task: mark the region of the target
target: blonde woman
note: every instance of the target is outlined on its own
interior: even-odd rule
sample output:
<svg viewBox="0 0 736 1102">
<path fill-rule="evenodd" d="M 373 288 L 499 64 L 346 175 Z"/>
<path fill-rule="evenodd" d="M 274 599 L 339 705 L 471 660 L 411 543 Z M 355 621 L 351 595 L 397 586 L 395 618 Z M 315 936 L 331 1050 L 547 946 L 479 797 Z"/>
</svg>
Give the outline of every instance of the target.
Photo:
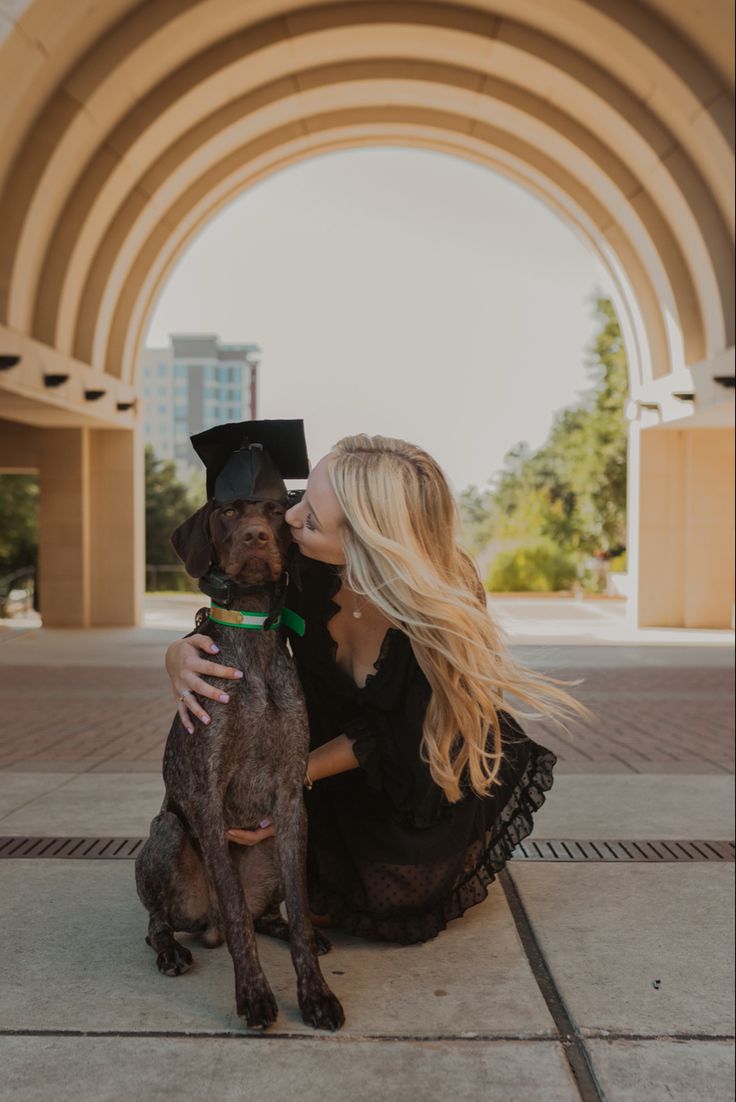
<svg viewBox="0 0 736 1102">
<path fill-rule="evenodd" d="M 311 740 L 305 794 L 309 827 L 308 864 L 309 899 L 317 921 L 365 938 L 404 943 L 427 941 L 487 895 L 487 887 L 533 825 L 533 816 L 552 784 L 556 754 L 527 737 L 518 719 L 526 717 L 504 698 L 507 692 L 558 723 L 564 713 L 592 718 L 589 710 L 557 686 L 563 683 L 514 663 L 486 607 L 485 594 L 474 563 L 458 544 L 458 517 L 451 491 L 439 466 L 425 451 L 404 441 L 378 436 L 358 435 L 342 439 L 311 471 L 304 497 L 285 514 L 298 548 L 298 579 L 291 582 L 287 604 L 307 621 L 305 637 L 289 634 L 309 713 Z M 192 728 L 189 711 L 205 723 L 208 715 L 195 695 L 179 699 L 186 689 L 203 698 L 219 698 L 219 693 L 200 676 L 237 677 L 239 672 L 203 658 L 201 651 L 211 652 L 211 639 L 195 634 L 169 646 L 166 662 L 183 722 Z M 229 840 L 252 846 L 275 832 L 267 818 L 257 830 L 229 830 Z"/>
</svg>

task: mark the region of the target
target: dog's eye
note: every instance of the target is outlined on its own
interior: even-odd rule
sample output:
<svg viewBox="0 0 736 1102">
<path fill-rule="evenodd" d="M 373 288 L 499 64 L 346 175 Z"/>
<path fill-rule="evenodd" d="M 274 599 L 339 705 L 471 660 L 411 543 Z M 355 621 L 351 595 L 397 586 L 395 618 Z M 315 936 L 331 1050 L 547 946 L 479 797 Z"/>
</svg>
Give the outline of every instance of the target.
<svg viewBox="0 0 736 1102">
<path fill-rule="evenodd" d="M 223 510 L 223 515 L 227 517 L 232 517 L 236 515 L 236 510 L 231 507 Z"/>
</svg>

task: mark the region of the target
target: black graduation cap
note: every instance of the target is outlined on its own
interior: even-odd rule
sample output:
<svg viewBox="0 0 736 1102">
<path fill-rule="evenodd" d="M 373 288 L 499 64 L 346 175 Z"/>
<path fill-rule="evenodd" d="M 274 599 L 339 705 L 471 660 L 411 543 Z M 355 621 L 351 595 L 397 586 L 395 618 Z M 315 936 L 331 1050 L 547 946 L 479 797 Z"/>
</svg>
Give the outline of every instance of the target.
<svg viewBox="0 0 736 1102">
<path fill-rule="evenodd" d="M 257 420 L 219 425 L 190 437 L 194 449 L 206 467 L 207 498 L 221 504 L 238 499 L 253 501 L 274 500 L 287 502 L 287 491 L 284 478 L 306 478 L 310 472 L 302 419 L 288 420 Z"/>
</svg>

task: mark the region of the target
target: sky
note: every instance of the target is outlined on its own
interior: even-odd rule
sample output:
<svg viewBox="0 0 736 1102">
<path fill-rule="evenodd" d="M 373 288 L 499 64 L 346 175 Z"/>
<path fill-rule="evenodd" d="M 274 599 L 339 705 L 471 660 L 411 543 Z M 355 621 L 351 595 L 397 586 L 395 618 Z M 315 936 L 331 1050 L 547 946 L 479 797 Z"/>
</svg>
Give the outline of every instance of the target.
<svg viewBox="0 0 736 1102">
<path fill-rule="evenodd" d="M 424 448 L 438 460 L 457 493 L 472 483 L 480 487 L 503 466 L 505 452 L 523 440 L 535 449 L 544 443 L 557 410 L 579 402 L 591 383 L 584 365 L 597 327 L 592 296 L 609 292 L 609 276 L 588 245 L 543 201 L 499 173 L 449 155 L 407 148 L 379 147 L 332 152 L 295 164 L 257 183 L 218 213 L 188 246 L 163 289 L 152 315 L 145 344 L 160 348 L 173 332 L 215 332 L 222 341 L 259 344 L 258 418 L 303 418 L 312 465 L 342 436 L 360 432 L 402 437 Z"/>
</svg>

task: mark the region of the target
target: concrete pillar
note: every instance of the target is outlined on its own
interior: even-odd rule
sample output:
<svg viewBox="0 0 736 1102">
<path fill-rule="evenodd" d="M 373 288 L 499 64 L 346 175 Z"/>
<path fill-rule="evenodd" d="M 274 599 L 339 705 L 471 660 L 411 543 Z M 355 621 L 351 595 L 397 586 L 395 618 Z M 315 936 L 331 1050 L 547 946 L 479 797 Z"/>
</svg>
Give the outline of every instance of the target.
<svg viewBox="0 0 736 1102">
<path fill-rule="evenodd" d="M 115 429 L 90 429 L 90 493 L 91 515 L 90 540 L 90 568 L 91 626 L 133 626 L 142 623 L 145 580 L 145 539 L 144 452 L 139 430 Z"/>
<path fill-rule="evenodd" d="M 104 429 L 71 428 L 42 430 L 39 434 L 39 571 L 41 616 L 45 627 L 132 626 L 142 623 L 142 602 L 144 583 L 144 515 L 143 454 L 137 431 Z"/>
<path fill-rule="evenodd" d="M 48 428 L 39 433 L 39 551 L 38 558 L 40 609 L 44 627 L 87 627 L 90 623 L 90 430 L 86 428 Z"/>
<path fill-rule="evenodd" d="M 640 627 L 655 626 L 733 628 L 734 618 L 734 428 L 673 429 L 664 425 L 638 429 L 638 539 L 637 622 Z"/>
</svg>

